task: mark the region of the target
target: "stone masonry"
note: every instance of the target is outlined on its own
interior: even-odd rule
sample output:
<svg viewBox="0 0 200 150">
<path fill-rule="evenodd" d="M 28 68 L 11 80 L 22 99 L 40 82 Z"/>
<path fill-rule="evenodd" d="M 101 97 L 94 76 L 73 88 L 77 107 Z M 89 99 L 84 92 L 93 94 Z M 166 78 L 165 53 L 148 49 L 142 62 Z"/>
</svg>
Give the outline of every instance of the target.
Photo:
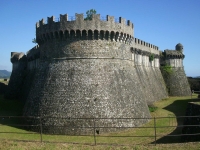
<svg viewBox="0 0 200 150">
<path fill-rule="evenodd" d="M 101 128 L 106 126 L 119 127 L 124 127 L 139 126 L 147 122 L 150 116 L 148 105 L 154 102 L 168 97 L 166 86 L 160 70 L 160 52 L 158 47 L 134 37 L 134 27 L 132 23 L 120 17 L 118 23 L 113 16 L 107 16 L 106 20 L 102 20 L 99 14 L 93 15 L 92 20 L 84 20 L 83 14 L 76 14 L 75 19 L 68 20 L 68 14 L 60 16 L 59 21 L 55 21 L 54 17 L 47 18 L 47 22 L 43 19 L 36 24 L 36 36 L 37 46 L 28 51 L 26 55 L 22 55 L 27 59 L 21 59 L 21 57 L 17 57 L 16 61 L 12 61 L 14 68 L 11 77 L 11 81 L 18 81 L 17 85 L 10 81 L 9 85 L 10 89 L 6 95 L 13 94 L 24 100 L 25 104 L 24 111 L 24 116 L 39 116 L 43 117 L 42 124 L 45 125 L 44 132 L 58 134 L 79 134 L 92 133 L 91 127 L 94 125 L 91 119 L 98 118 L 95 122 L 97 128 L 102 132 L 116 131 L 120 128 Z M 28 122 L 37 124 L 39 120 L 28 120 Z M 139 121 L 134 119 L 124 119 L 127 118 L 144 118 Z M 17 75 L 24 71 L 23 78 L 21 78 Z M 20 87 L 20 91 L 11 90 L 17 87 Z M 180 80 L 184 75 L 183 73 L 180 78 L 175 78 Z M 152 55 L 153 59 L 149 60 Z"/>
</svg>

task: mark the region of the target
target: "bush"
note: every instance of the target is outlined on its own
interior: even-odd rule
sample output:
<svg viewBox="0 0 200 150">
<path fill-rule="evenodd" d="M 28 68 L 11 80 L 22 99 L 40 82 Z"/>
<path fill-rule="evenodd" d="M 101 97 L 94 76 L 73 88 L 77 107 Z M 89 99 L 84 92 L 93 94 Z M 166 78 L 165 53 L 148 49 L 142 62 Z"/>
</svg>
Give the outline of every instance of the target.
<svg viewBox="0 0 200 150">
<path fill-rule="evenodd" d="M 151 54 L 149 57 L 149 61 L 153 61 L 154 59 L 154 54 Z"/>
<path fill-rule="evenodd" d="M 161 71 L 164 73 L 169 75 L 169 74 L 173 73 L 172 66 L 168 65 L 164 65 L 166 66 L 161 66 Z"/>
<path fill-rule="evenodd" d="M 154 112 L 159 108 L 153 105 L 148 105 L 149 110 L 150 112 Z"/>
</svg>

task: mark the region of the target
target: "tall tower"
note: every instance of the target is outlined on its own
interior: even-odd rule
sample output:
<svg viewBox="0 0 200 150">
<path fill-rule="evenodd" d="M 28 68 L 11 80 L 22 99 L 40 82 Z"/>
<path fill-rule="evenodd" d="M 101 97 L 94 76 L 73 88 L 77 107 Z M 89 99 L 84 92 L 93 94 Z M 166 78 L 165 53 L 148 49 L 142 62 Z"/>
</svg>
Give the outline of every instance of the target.
<svg viewBox="0 0 200 150">
<path fill-rule="evenodd" d="M 187 78 L 185 73 L 183 64 L 183 60 L 185 56 L 183 53 L 183 45 L 180 43 L 179 43 L 175 46 L 175 50 L 164 50 L 163 55 L 163 60 L 161 68 L 162 73 L 165 80 L 169 95 L 172 96 L 187 96 L 191 94 L 191 92 Z"/>
<path fill-rule="evenodd" d="M 106 20 L 100 18 L 100 15 L 93 15 L 92 20 L 84 20 L 83 14 L 76 14 L 75 18 L 68 20 L 68 15 L 60 15 L 59 21 L 55 21 L 54 17 L 49 17 L 46 24 L 44 18 L 36 24 L 36 39 L 39 45 L 37 49 L 40 53 L 39 59 L 31 51 L 27 56 L 30 63 L 32 54 L 38 60 L 39 64 L 37 66 L 33 84 L 28 95 L 24 111 L 24 116 L 39 116 L 44 117 L 43 124 L 45 125 L 44 132 L 52 133 L 81 134 L 88 132 L 92 133 L 89 127 L 93 126 L 92 118 L 111 118 L 109 119 L 99 119 L 95 121 L 97 127 L 107 126 L 120 127 L 124 127 L 137 126 L 146 123 L 148 119 L 141 119 L 139 122 L 132 119 L 122 119 L 120 121 L 114 118 L 142 118 L 151 117 L 146 102 L 146 98 L 143 92 L 143 88 L 140 84 L 138 75 L 135 69 L 131 51 L 131 44 L 133 37 L 133 24 L 129 21 L 125 22 L 125 19 L 120 17 L 117 22 L 113 16 L 107 16 Z M 117 128 L 101 128 L 99 132 L 113 131 L 117 130 Z M 80 118 L 91 118 L 87 120 Z M 30 120 L 36 123 L 37 120 Z M 31 69 L 30 64 L 27 69 Z M 63 126 L 61 127 L 54 127 L 56 126 Z"/>
</svg>

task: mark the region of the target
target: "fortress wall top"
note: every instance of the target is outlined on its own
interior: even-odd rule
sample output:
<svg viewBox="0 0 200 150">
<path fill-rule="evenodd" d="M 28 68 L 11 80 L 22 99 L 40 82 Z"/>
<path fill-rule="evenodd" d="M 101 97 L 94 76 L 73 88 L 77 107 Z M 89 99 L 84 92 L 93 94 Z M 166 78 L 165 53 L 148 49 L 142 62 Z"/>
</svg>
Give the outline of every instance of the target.
<svg viewBox="0 0 200 150">
<path fill-rule="evenodd" d="M 16 52 L 11 52 L 11 59 L 10 59 L 12 63 L 12 71 L 19 71 L 19 72 L 25 68 L 26 68 L 27 58 L 25 54 L 21 52 L 20 53 Z"/>
<path fill-rule="evenodd" d="M 77 30 L 81 31 L 85 30 L 87 31 L 89 30 L 94 31 L 96 30 L 100 32 L 101 31 L 105 31 L 117 33 L 118 31 L 118 34 L 125 34 L 129 36 L 133 37 L 133 23 L 131 23 L 129 19 L 127 22 L 127 24 L 124 18 L 119 17 L 119 22 L 116 22 L 114 17 L 112 16 L 108 16 L 107 14 L 106 20 L 102 19 L 100 19 L 100 14 L 97 14 L 93 15 L 92 20 L 85 20 L 83 14 L 76 14 L 75 17 L 75 21 L 72 17 L 71 21 L 68 20 L 68 15 L 66 14 L 64 15 L 60 15 L 60 19 L 56 22 L 54 16 L 50 17 L 49 16 L 47 20 L 48 22 L 46 24 L 44 19 L 43 19 L 36 23 L 36 38 L 42 35 L 50 34 L 54 34 L 56 31 L 60 33 L 60 32 L 64 33 L 65 31 L 69 31 L 69 32 L 73 31 L 77 31 Z"/>
<path fill-rule="evenodd" d="M 135 48 L 140 49 L 144 51 L 145 51 L 155 54 L 159 54 L 159 47 L 152 44 L 146 42 L 142 40 L 135 38 L 134 39 L 133 37 L 131 46 Z"/>
<path fill-rule="evenodd" d="M 177 50 L 170 50 L 166 49 L 166 51 L 165 49 L 163 53 L 162 53 L 166 58 L 167 59 L 184 59 L 185 55 L 181 52 Z"/>
<path fill-rule="evenodd" d="M 17 52 L 11 52 L 11 62 L 14 63 L 21 61 L 26 61 L 25 57 L 26 55 L 24 53 L 20 52 L 21 53 Z"/>
<path fill-rule="evenodd" d="M 177 50 L 170 50 L 166 49 L 166 51 L 165 49 L 163 53 L 162 51 L 162 54 L 165 58 L 164 62 L 161 63 L 167 64 L 173 67 L 183 67 L 183 60 L 185 56 L 182 52 L 182 48 L 181 51 Z"/>
<path fill-rule="evenodd" d="M 29 61 L 34 60 L 39 58 L 40 56 L 40 50 L 39 45 L 37 45 L 28 51 L 27 52 L 26 56 L 27 55 L 28 62 Z"/>
</svg>

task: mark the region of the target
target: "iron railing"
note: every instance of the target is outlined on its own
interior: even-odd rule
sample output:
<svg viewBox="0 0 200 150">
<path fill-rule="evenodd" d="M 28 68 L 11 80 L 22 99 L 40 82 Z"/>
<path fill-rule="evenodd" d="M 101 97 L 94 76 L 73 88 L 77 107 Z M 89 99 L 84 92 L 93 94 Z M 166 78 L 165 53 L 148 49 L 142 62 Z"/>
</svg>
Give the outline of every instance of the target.
<svg viewBox="0 0 200 150">
<path fill-rule="evenodd" d="M 98 142 L 97 138 L 140 138 L 144 138 L 144 141 L 150 141 L 151 144 L 157 144 L 161 139 L 165 138 L 166 141 L 167 137 L 169 140 L 174 137 L 179 137 L 179 141 L 176 142 L 181 142 L 180 139 L 187 136 L 188 137 L 196 136 L 200 137 L 200 132 L 192 133 L 182 133 L 183 128 L 188 127 L 199 128 L 199 124 L 186 125 L 188 124 L 183 124 L 185 118 L 195 118 L 200 119 L 200 116 L 180 116 L 178 117 L 174 116 L 164 117 L 142 118 L 70 118 L 71 121 L 76 120 L 82 120 L 86 121 L 90 120 L 90 126 L 85 126 L 71 127 L 60 125 L 47 125 L 49 126 L 43 124 L 43 119 L 60 119 L 69 120 L 69 118 L 43 117 L 36 117 L 30 116 L 26 117 L 22 116 L 0 116 L 0 132 L 1 140 L 4 137 L 9 137 L 8 134 L 22 134 L 30 134 L 30 138 L 34 133 L 40 137 L 39 141 L 44 142 L 43 136 L 49 135 L 54 136 L 49 133 L 45 133 L 45 128 L 63 128 L 71 130 L 73 129 L 90 130 L 92 134 L 70 135 L 71 136 L 86 136 L 95 138 L 93 142 L 96 146 Z M 145 119 L 150 121 L 148 123 L 141 126 L 122 126 L 118 125 L 112 126 L 99 126 L 96 124 L 98 121 L 107 120 L 107 119 L 112 120 L 118 122 L 126 120 L 127 122 L 131 120 L 137 121 Z M 118 134 L 118 132 L 109 134 L 107 133 L 99 133 L 96 131 L 100 131 L 104 129 L 116 129 L 120 129 L 120 133 L 125 132 L 127 133 L 125 129 L 129 130 L 134 131 L 133 134 Z M 37 120 L 35 124 L 26 124 L 24 120 Z M 12 129 L 11 130 L 7 130 L 8 127 L 14 127 L 18 129 L 17 131 Z M 166 123 L 162 125 L 162 122 L 167 122 L 167 126 Z M 7 135 L 2 137 L 1 134 Z M 22 139 L 28 141 L 28 139 Z"/>
</svg>

